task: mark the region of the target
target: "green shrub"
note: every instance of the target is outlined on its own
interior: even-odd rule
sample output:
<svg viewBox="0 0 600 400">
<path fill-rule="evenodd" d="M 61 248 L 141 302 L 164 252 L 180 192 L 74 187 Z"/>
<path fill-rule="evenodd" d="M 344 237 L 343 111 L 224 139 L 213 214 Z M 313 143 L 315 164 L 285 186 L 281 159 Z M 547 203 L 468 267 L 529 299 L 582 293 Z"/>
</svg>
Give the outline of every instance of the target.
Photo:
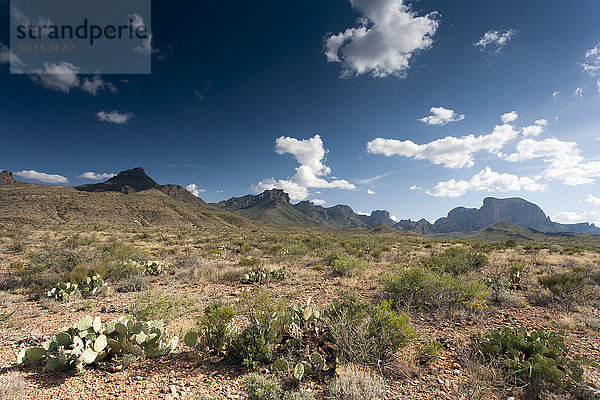
<svg viewBox="0 0 600 400">
<path fill-rule="evenodd" d="M 150 290 L 136 296 L 134 304 L 131 311 L 136 318 L 142 320 L 152 320 L 161 319 L 166 320 L 173 319 L 182 315 L 189 311 L 190 306 L 187 300 L 180 296 L 163 291 Z"/>
<path fill-rule="evenodd" d="M 337 347 L 338 358 L 344 361 L 356 363 L 376 365 L 383 361 L 388 361 L 396 351 L 405 346 L 409 341 L 415 337 L 415 332 L 406 313 L 398 314 L 392 310 L 389 302 L 383 301 L 376 305 L 362 302 L 352 297 L 346 297 L 343 302 L 335 300 L 325 310 L 325 322 Z"/>
<path fill-rule="evenodd" d="M 448 273 L 438 272 L 422 267 L 408 267 L 400 270 L 390 275 L 385 276 L 381 281 L 385 291 L 398 305 L 406 308 L 429 309 L 450 309 L 460 307 L 478 308 L 485 306 L 486 302 L 490 295 L 489 289 L 480 277 L 473 275 L 456 276 Z"/>
<path fill-rule="evenodd" d="M 254 257 L 250 257 L 248 258 L 243 258 L 238 262 L 238 266 L 245 267 L 252 267 L 257 266 L 260 264 L 260 260 L 258 258 Z"/>
<path fill-rule="evenodd" d="M 218 352 L 221 351 L 228 346 L 233 336 L 235 335 L 237 328 L 233 321 L 236 314 L 234 308 L 229 305 L 219 301 L 215 301 L 206 308 L 204 314 L 201 319 L 201 326 L 207 345 Z"/>
<path fill-rule="evenodd" d="M 488 258 L 483 254 L 477 252 L 472 249 L 465 248 L 453 247 L 446 250 L 441 254 L 425 258 L 421 260 L 421 264 L 425 267 L 429 268 L 436 272 L 441 273 L 446 272 L 456 276 L 480 270 L 488 263 Z"/>
<path fill-rule="evenodd" d="M 252 374 L 245 378 L 244 381 L 245 390 L 247 400 L 281 400 L 283 392 L 281 385 L 262 376 L 257 374 Z"/>
<path fill-rule="evenodd" d="M 502 361 L 509 379 L 515 379 L 522 383 L 534 383 L 541 382 L 550 383 L 562 388 L 572 387 L 575 382 L 581 381 L 583 374 L 582 363 L 599 367 L 598 363 L 571 353 L 566 345 L 563 331 L 549 333 L 541 329 L 529 331 L 524 328 L 516 329 L 505 327 L 491 331 L 485 335 L 480 334 L 473 336 L 474 347 L 485 360 L 498 359 Z"/>
<path fill-rule="evenodd" d="M 584 304 L 594 297 L 594 292 L 587 282 L 584 274 L 575 272 L 567 272 L 558 274 L 539 276 L 539 282 L 542 286 L 550 291 L 559 302 L 559 304 L 568 310 L 573 310 L 577 304 Z"/>
<path fill-rule="evenodd" d="M 273 361 L 273 348 L 280 340 L 287 317 L 286 312 L 286 303 L 282 301 L 277 301 L 270 299 L 268 292 L 264 290 L 259 290 L 252 293 L 243 293 L 239 303 L 239 313 L 247 319 L 250 324 L 233 339 L 227 354 L 235 361 L 249 368 L 255 368 L 262 363 L 269 363 Z"/>
<path fill-rule="evenodd" d="M 442 348 L 442 344 L 436 340 L 432 340 L 423 344 L 420 348 L 417 356 L 417 360 L 419 364 L 425 366 L 430 365 L 434 363 L 438 360 L 438 353 Z"/>
<path fill-rule="evenodd" d="M 336 276 L 348 277 L 352 277 L 356 275 L 361 271 L 367 268 L 366 262 L 354 256 L 345 254 L 346 255 L 338 256 L 331 261 L 331 267 L 332 273 Z"/>
</svg>

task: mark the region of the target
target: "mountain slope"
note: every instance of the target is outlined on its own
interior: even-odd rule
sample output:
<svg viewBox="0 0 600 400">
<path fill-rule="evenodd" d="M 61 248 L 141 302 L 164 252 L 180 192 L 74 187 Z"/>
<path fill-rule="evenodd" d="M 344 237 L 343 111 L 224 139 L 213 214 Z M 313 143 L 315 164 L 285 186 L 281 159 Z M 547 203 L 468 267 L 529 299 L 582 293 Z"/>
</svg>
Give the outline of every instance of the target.
<svg viewBox="0 0 600 400">
<path fill-rule="evenodd" d="M 100 226 L 109 228 L 150 226 L 163 227 L 234 228 L 250 228 L 256 226 L 250 221 L 237 215 L 219 210 L 207 205 L 196 206 L 177 200 L 157 190 L 152 189 L 126 195 L 112 191 L 90 193 L 69 187 L 31 184 L 0 185 L 0 223 L 20 223 L 33 224 L 37 226 L 52 225 Z"/>
</svg>

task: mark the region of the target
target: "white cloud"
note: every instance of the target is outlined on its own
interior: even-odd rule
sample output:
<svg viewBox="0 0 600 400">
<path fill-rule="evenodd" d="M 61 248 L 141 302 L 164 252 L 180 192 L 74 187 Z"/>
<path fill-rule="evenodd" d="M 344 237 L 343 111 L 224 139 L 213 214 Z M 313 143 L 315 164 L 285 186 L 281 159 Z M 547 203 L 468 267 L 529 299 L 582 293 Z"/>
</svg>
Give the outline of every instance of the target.
<svg viewBox="0 0 600 400">
<path fill-rule="evenodd" d="M 79 75 L 81 69 L 73 64 L 64 61 L 56 64 L 44 63 L 44 69 L 33 70 L 34 74 L 30 76 L 34 82 L 47 89 L 53 90 L 67 94 L 74 89 L 80 89 L 94 96 L 101 90 L 107 90 L 114 94 L 119 92 L 113 84 L 104 81 L 99 74 L 95 74 L 93 78 L 80 80 Z"/>
<path fill-rule="evenodd" d="M 397 172 L 398 171 L 393 171 L 382 174 L 381 174 L 371 178 L 356 180 L 355 182 L 362 185 L 363 184 L 370 184 L 376 181 L 391 175 Z"/>
<path fill-rule="evenodd" d="M 412 191 L 421 190 L 422 188 L 416 185 L 411 185 L 409 189 Z"/>
<path fill-rule="evenodd" d="M 583 88 L 581 87 L 577 87 L 579 88 L 576 88 L 573 94 L 574 97 L 578 98 L 582 98 L 583 96 Z"/>
<path fill-rule="evenodd" d="M 135 114 L 128 112 L 120 112 L 115 110 L 110 112 L 101 111 L 96 114 L 98 120 L 100 121 L 118 124 L 127 124 L 131 119 L 135 117 Z"/>
<path fill-rule="evenodd" d="M 67 94 L 73 89 L 79 87 L 80 83 L 79 75 L 80 69 L 72 64 L 64 61 L 57 64 L 52 64 L 45 62 L 43 70 L 34 70 L 35 75 L 31 75 L 31 79 L 43 87 L 47 89 L 58 91 Z"/>
<path fill-rule="evenodd" d="M 312 199 L 311 202 L 316 205 L 321 205 L 321 206 L 326 204 L 326 201 L 321 199 Z"/>
<path fill-rule="evenodd" d="M 511 111 L 513 112 L 506 113 L 501 116 L 501 119 L 505 124 L 508 123 L 515 121 L 518 117 L 518 113 L 515 111 Z"/>
<path fill-rule="evenodd" d="M 359 215 L 365 216 L 369 216 L 372 214 L 361 211 L 356 211 L 356 214 Z"/>
<path fill-rule="evenodd" d="M 368 189 L 367 192 L 367 194 L 371 195 L 375 195 L 376 193 L 376 192 L 370 189 Z"/>
<path fill-rule="evenodd" d="M 600 78 L 597 82 L 598 93 L 599 92 L 600 94 Z"/>
<path fill-rule="evenodd" d="M 450 122 L 454 122 L 464 120 L 466 115 L 462 114 L 456 114 L 454 110 L 443 108 L 445 107 L 433 107 L 429 110 L 432 115 L 419 119 L 428 125 L 445 125 Z"/>
<path fill-rule="evenodd" d="M 292 200 L 303 200 L 307 198 L 309 194 L 308 188 L 337 188 L 347 190 L 352 190 L 357 189 L 355 185 L 345 180 L 333 179 L 329 181 L 323 178 L 331 173 L 331 169 L 324 164 L 325 155 L 327 151 L 324 149 L 321 137 L 317 134 L 313 138 L 302 140 L 289 137 L 281 137 L 276 140 L 275 151 L 279 154 L 292 154 L 296 159 L 300 165 L 295 169 L 296 173 L 288 180 L 276 180 L 273 178 L 265 179 L 258 183 L 255 188 L 256 192 L 273 189 L 273 188 L 282 189 L 289 194 Z"/>
<path fill-rule="evenodd" d="M 569 224 L 582 222 L 584 221 L 584 217 L 574 212 L 570 211 L 565 211 L 557 214 L 551 217 L 552 221 L 560 223 Z"/>
<path fill-rule="evenodd" d="M 118 93 L 118 91 L 112 83 L 106 82 L 101 78 L 99 74 L 95 74 L 92 79 L 84 79 L 82 82 L 81 89 L 86 92 L 95 96 L 97 95 L 99 91 L 103 90 L 107 90 L 114 94 Z"/>
<path fill-rule="evenodd" d="M 11 73 L 15 74 L 19 74 L 23 73 L 24 67 L 27 65 L 17 56 L 4 44 L 0 43 L 0 65 L 8 64 Z"/>
<path fill-rule="evenodd" d="M 478 42 L 474 43 L 474 46 L 479 47 L 482 52 L 487 50 L 490 52 L 499 53 L 516 34 L 517 30 L 509 29 L 504 31 L 491 30 L 487 32 L 482 36 Z"/>
<path fill-rule="evenodd" d="M 14 175 L 18 176 L 25 179 L 36 180 L 47 183 L 68 183 L 68 179 L 63 176 L 55 174 L 50 174 L 34 171 L 36 170 L 22 170 L 24 171 L 14 172 Z"/>
<path fill-rule="evenodd" d="M 154 54 L 159 52 L 159 50 L 153 47 L 153 36 L 151 32 L 147 32 L 147 38 L 142 40 L 142 46 L 137 46 L 133 49 L 140 54 L 149 55 Z M 134 29 L 145 26 L 144 20 L 139 14 L 133 14 L 128 17 L 131 19 L 131 23 Z"/>
<path fill-rule="evenodd" d="M 394 222 L 398 222 L 400 220 L 394 215 L 390 215 L 390 220 L 391 218 Z"/>
<path fill-rule="evenodd" d="M 415 52 L 430 48 L 433 42 L 432 37 L 436 32 L 439 25 L 438 14 L 434 12 L 418 17 L 403 0 L 350 0 L 351 6 L 362 15 L 358 21 L 359 27 L 350 28 L 341 33 L 328 35 L 325 44 L 325 54 L 329 62 L 338 62 L 342 64 L 342 77 L 349 77 L 355 75 L 370 74 L 376 77 L 396 76 L 403 77 L 410 67 L 409 62 Z"/>
<path fill-rule="evenodd" d="M 508 161 L 514 162 L 525 161 L 540 158 L 550 165 L 543 171 L 543 176 L 548 179 L 560 180 L 566 185 L 580 185 L 589 183 L 593 183 L 595 179 L 600 177 L 600 161 L 585 162 L 580 150 L 575 142 L 568 142 L 553 138 L 549 138 L 539 141 L 532 139 L 525 139 L 517 144 L 516 153 L 504 157 Z"/>
<path fill-rule="evenodd" d="M 596 207 L 600 207 L 600 198 L 592 195 L 590 194 L 589 193 L 586 199 L 586 203 Z"/>
<path fill-rule="evenodd" d="M 202 188 L 197 188 L 199 187 L 195 184 L 188 184 L 190 185 L 186 186 L 186 190 L 187 190 L 193 194 L 194 196 L 199 197 L 200 195 L 200 193 L 202 193 L 206 192 L 206 190 Z"/>
<path fill-rule="evenodd" d="M 441 164 L 448 168 L 457 168 L 470 167 L 474 166 L 473 154 L 480 151 L 497 152 L 509 141 L 515 139 L 519 134 L 511 125 L 505 124 L 495 127 L 492 133 L 475 137 L 471 135 L 460 137 L 445 137 L 423 145 L 419 145 L 409 140 L 403 141 L 391 139 L 376 138 L 367 144 L 367 151 L 372 154 L 381 154 L 387 156 L 397 155 L 407 157 L 412 157 L 419 160 L 428 160 L 435 164 Z"/>
<path fill-rule="evenodd" d="M 558 91 L 554 91 L 552 95 L 553 97 L 554 98 L 555 98 L 561 93 Z"/>
<path fill-rule="evenodd" d="M 547 124 L 548 126 L 548 121 L 545 119 L 539 119 L 541 120 L 536 120 L 534 125 L 528 126 L 523 128 L 522 131 L 524 136 L 538 136 L 545 131 Z"/>
<path fill-rule="evenodd" d="M 488 167 L 486 167 L 468 181 L 457 181 L 453 179 L 444 182 L 440 182 L 431 190 L 427 190 L 426 193 L 432 196 L 439 197 L 459 197 L 470 191 L 506 192 L 511 191 L 544 191 L 546 186 L 535 181 L 537 180 L 527 177 L 519 177 L 515 175 L 506 173 L 500 173 L 493 171 Z"/>
<path fill-rule="evenodd" d="M 593 48 L 587 51 L 585 56 L 586 60 L 582 65 L 583 70 L 587 73 L 594 76 L 600 73 L 600 43 Z"/>
<path fill-rule="evenodd" d="M 76 177 L 83 179 L 98 180 L 109 179 L 115 176 L 115 174 L 111 173 L 104 173 L 88 172 L 84 172 L 84 173 Z"/>
</svg>

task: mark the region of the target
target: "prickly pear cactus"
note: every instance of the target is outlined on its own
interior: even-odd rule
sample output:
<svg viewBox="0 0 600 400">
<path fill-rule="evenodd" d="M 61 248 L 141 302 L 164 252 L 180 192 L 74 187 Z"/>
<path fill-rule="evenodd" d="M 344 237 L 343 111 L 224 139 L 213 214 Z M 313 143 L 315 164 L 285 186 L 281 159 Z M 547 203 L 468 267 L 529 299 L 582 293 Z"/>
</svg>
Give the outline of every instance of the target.
<svg viewBox="0 0 600 400">
<path fill-rule="evenodd" d="M 167 355 L 177 346 L 178 340 L 177 336 L 168 339 L 162 321 L 136 321 L 131 317 L 123 317 L 105 324 L 97 317 L 86 316 L 71 327 L 64 329 L 52 338 L 43 343 L 42 347 L 22 348 L 17 357 L 17 363 L 22 364 L 29 364 L 45 361 L 47 370 L 66 370 L 74 368 L 81 370 L 87 365 L 94 364 L 110 357 L 120 356 L 124 366 L 129 365 L 144 356 L 151 358 Z"/>
</svg>

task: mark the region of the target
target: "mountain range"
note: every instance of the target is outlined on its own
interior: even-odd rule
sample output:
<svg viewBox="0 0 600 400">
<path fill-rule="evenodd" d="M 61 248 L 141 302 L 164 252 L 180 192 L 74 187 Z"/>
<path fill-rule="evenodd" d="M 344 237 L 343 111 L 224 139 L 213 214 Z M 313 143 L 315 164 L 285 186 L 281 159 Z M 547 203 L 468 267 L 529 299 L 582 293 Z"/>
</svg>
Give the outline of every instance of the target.
<svg viewBox="0 0 600 400">
<path fill-rule="evenodd" d="M 508 226 L 517 226 L 541 233 L 563 233 L 600 234 L 600 228 L 588 223 L 564 224 L 553 222 L 537 205 L 520 198 L 499 199 L 491 197 L 485 198 L 480 209 L 459 207 L 450 211 L 447 216 L 432 223 L 424 219 L 418 221 L 406 220 L 394 221 L 387 210 L 375 210 L 370 215 L 356 214 L 350 206 L 344 205 L 325 207 L 306 201 L 292 204 L 288 194 L 279 189 L 268 190 L 256 195 L 251 194 L 208 204 L 179 185 L 172 184 L 160 185 L 148 176 L 140 167 L 121 172 L 104 182 L 72 187 L 25 184 L 14 179 L 9 171 L 0 172 L 0 204 L 5 203 L 3 196 L 13 196 L 13 207 L 2 210 L 5 216 L 27 214 L 29 207 L 39 211 L 50 220 L 59 220 L 69 213 L 95 219 L 95 215 L 121 214 L 125 220 L 144 220 L 151 224 L 160 221 L 175 221 L 175 225 L 202 225 L 202 221 L 207 218 L 229 226 L 248 225 L 245 221 L 251 220 L 273 226 L 313 226 L 329 228 L 365 228 L 377 225 L 385 225 L 395 229 L 414 232 L 428 236 L 436 236 L 483 231 L 504 222 L 494 234 L 504 234 Z M 50 198 L 51 191 L 57 203 L 41 209 L 38 201 L 41 197 Z M 40 196 L 32 195 L 43 189 L 47 192 Z"/>
</svg>

